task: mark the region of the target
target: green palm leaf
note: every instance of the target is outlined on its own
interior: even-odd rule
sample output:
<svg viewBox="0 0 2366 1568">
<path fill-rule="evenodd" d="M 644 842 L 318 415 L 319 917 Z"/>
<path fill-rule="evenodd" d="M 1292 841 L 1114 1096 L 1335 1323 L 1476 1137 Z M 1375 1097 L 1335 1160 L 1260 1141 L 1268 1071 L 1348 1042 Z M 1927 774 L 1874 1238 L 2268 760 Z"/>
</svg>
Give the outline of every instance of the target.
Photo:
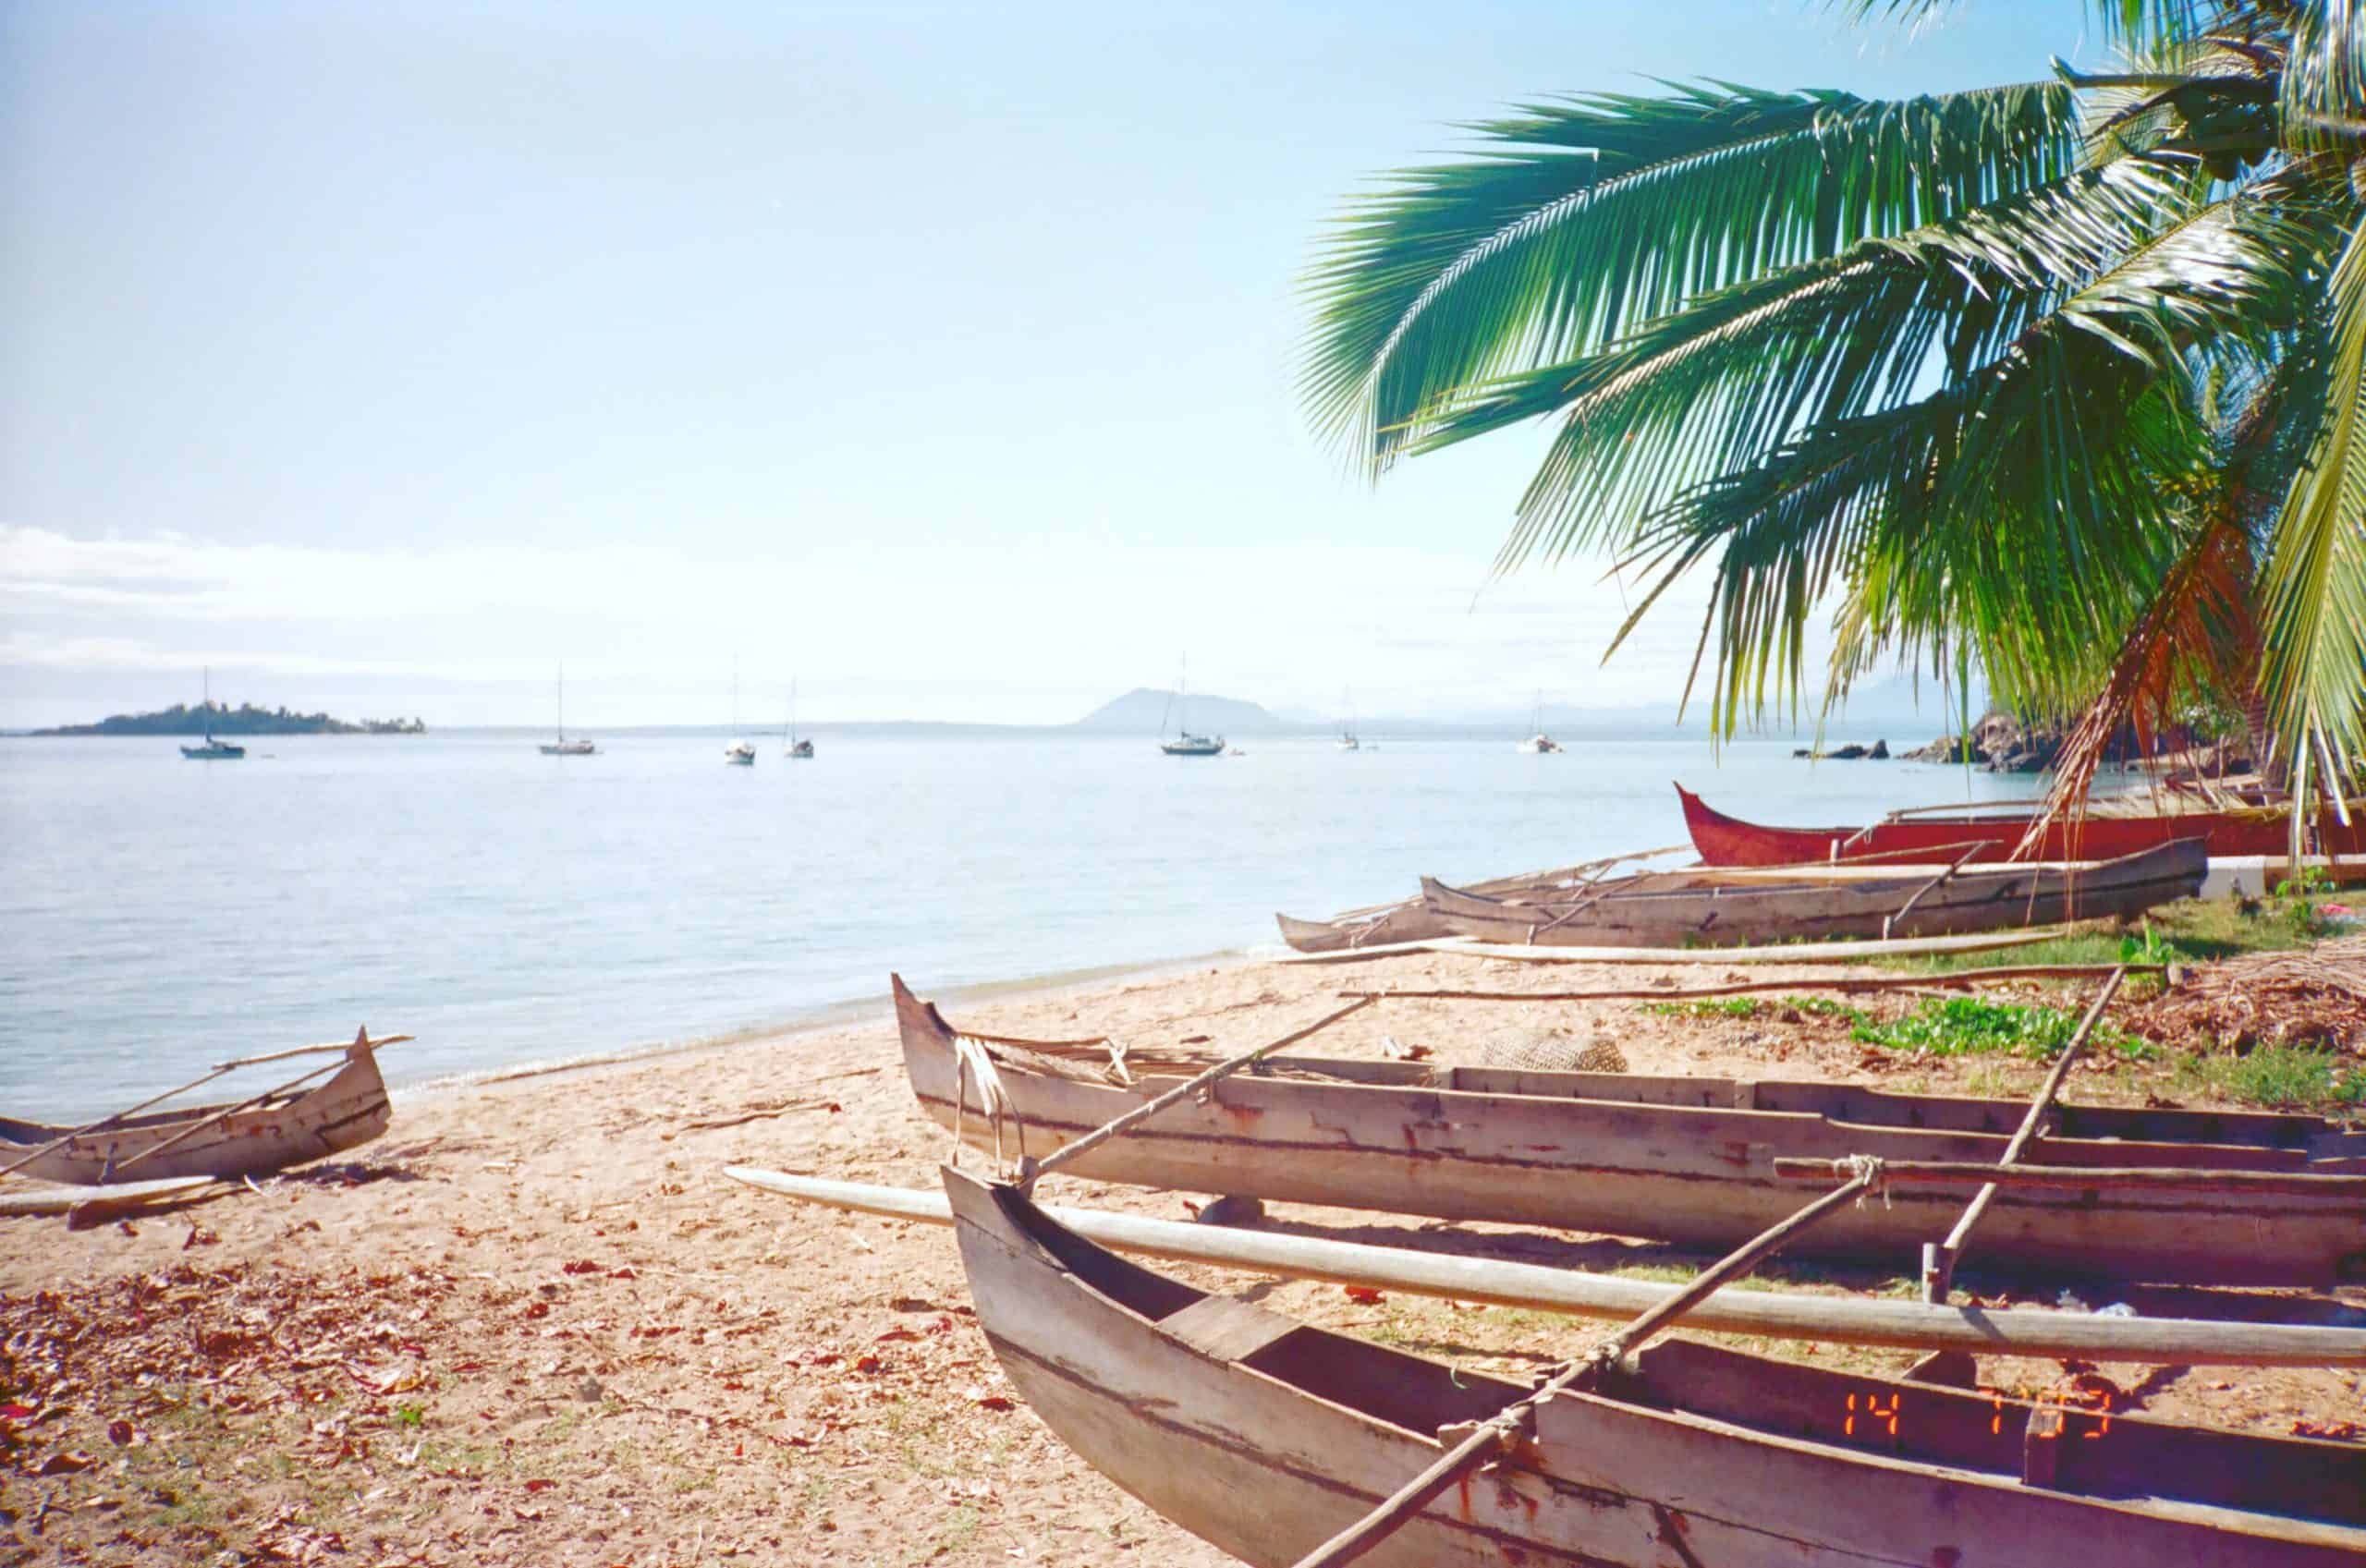
<svg viewBox="0 0 2366 1568">
<path fill-rule="evenodd" d="M 2068 89 L 2052 83 L 1897 103 L 1869 102 L 1840 93 L 1771 93 L 1719 85 L 1675 89 L 1661 100 L 1602 94 L 1530 108 L 1519 116 L 1473 128 L 1490 143 L 1474 160 L 1402 174 L 1349 210 L 1306 279 L 1315 316 L 1302 367 L 1303 392 L 1319 430 L 1351 442 L 1377 471 L 1401 450 L 1436 400 L 1472 382 L 1598 348 L 1700 294 L 1942 218 L 2064 172 L 2076 156 L 2076 110 Z"/>
<path fill-rule="evenodd" d="M 2310 464 L 2296 476 L 2272 534 L 2262 575 L 2262 686 L 2273 721 L 2296 764 L 2295 792 L 2306 796 L 2311 776 L 2356 774 L 2366 753 L 2366 234 L 2353 232 L 2332 277 L 2333 324 L 2324 362 L 2324 415 Z M 2324 782 L 2337 795 L 2338 782 Z"/>
</svg>

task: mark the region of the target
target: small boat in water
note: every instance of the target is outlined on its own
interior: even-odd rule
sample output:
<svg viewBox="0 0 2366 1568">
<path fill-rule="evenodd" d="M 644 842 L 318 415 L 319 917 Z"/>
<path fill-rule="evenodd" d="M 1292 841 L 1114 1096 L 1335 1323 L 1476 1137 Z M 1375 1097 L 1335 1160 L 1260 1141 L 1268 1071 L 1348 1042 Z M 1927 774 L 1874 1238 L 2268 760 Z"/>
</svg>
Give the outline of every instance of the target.
<svg viewBox="0 0 2366 1568">
<path fill-rule="evenodd" d="M 203 703 L 201 711 L 206 715 L 207 724 L 202 744 L 195 746 L 181 746 L 178 750 L 186 760 L 239 760 L 245 757 L 246 749 L 243 746 L 216 739 L 211 733 L 210 723 L 214 711 L 210 699 L 210 666 L 203 671 Z"/>
<path fill-rule="evenodd" d="M 1982 858 L 2001 860 L 2017 850 L 2035 819 L 2038 803 L 2022 799 L 1988 806 L 1921 808 L 1895 812 L 1860 827 L 1806 828 L 1769 827 L 1724 814 L 1679 784 L 1676 785 L 1690 837 L 1705 863 L 1730 866 L 1774 866 L 1883 854 L 1944 851 L 1949 856 L 1977 845 Z M 2289 848 L 2290 810 L 2287 806 L 2199 807 L 2176 794 L 2164 792 L 2092 799 L 2076 819 L 2065 817 L 2047 825 L 2035 857 L 2042 859 L 2111 858 L 2183 838 L 2201 839 L 2211 857 L 2284 857 Z M 2319 854 L 2366 859 L 2366 799 L 2351 804 L 2347 825 L 2327 809 L 2314 826 Z"/>
<path fill-rule="evenodd" d="M 1191 734 L 1188 724 L 1188 688 L 1184 675 L 1180 673 L 1173 702 L 1177 723 L 1177 734 L 1175 739 L 1162 742 L 1159 748 L 1165 755 L 1178 757 L 1215 757 L 1225 755 L 1227 748 L 1222 735 L 1211 736 Z"/>
<path fill-rule="evenodd" d="M 1840 937 L 1874 938 L 1925 936 L 2051 925 L 2069 920 L 2133 916 L 2165 902 L 2198 894 L 2209 870 L 2201 840 L 2186 838 L 2105 861 L 1984 864 L 1787 866 L 1761 869 L 1701 868 L 1606 882 L 1571 898 L 1546 897 L 1518 905 L 1422 878 L 1423 906 L 1457 934 L 1494 942 L 1600 947 L 1750 944 Z"/>
<path fill-rule="evenodd" d="M 814 744 L 811 738 L 800 738 L 797 733 L 798 683 L 793 677 L 789 703 L 789 718 L 785 733 L 785 744 L 784 758 L 790 760 L 811 760 L 815 757 Z"/>
<path fill-rule="evenodd" d="M 79 1128 L 0 1117 L 0 1167 L 50 1182 L 105 1185 L 122 1175 L 144 1180 L 189 1176 L 234 1177 L 284 1169 L 352 1149 L 378 1137 L 389 1124 L 389 1100 L 374 1052 L 407 1035 L 372 1040 L 363 1029 L 349 1045 L 311 1048 L 343 1054 L 327 1081 L 296 1092 L 293 1086 L 240 1101 L 116 1116 Z"/>
<path fill-rule="evenodd" d="M 1540 690 L 1532 712 L 1531 735 L 1517 744 L 1517 749 L 1525 754 L 1543 755 L 1558 754 L 1564 751 L 1564 748 L 1545 732 L 1542 724 Z"/>
<path fill-rule="evenodd" d="M 724 759 L 726 765 L 752 767 L 756 760 L 756 747 L 746 738 L 739 738 L 724 748 Z M 735 659 L 732 684 L 732 727 L 738 729 L 739 723 L 739 687 L 738 664 Z"/>
<path fill-rule="evenodd" d="M 583 756 L 595 755 L 598 749 L 591 740 L 579 738 L 571 741 L 566 736 L 564 729 L 564 664 L 559 667 L 556 681 L 556 725 L 555 741 L 540 744 L 540 753 L 546 756 Z"/>
<path fill-rule="evenodd" d="M 2366 1446 L 2206 1429 L 2147 1416 L 2072 1409 L 1979 1390 L 1819 1368 L 1676 1339 L 1591 1368 L 1570 1387 L 1547 1394 L 1501 1456 L 1441 1494 L 1360 1560 L 1383 1568 L 1868 1568 L 1873 1564 L 1994 1564 L 2021 1568 L 2352 1568 L 2366 1556 Z M 1535 1388 L 1310 1326 L 1244 1299 L 1203 1291 L 1119 1258 L 1054 1220 L 1018 1191 L 947 1168 L 942 1173 L 977 1319 L 1010 1382 L 1040 1419 L 1090 1464 L 1170 1521 L 1250 1563 L 1283 1568 L 1365 1517 L 1467 1434 L 1535 1392 Z"/>
<path fill-rule="evenodd" d="M 1457 1220 L 1544 1225 L 1722 1249 L 1756 1234 L 1799 1206 L 1799 1185 L 1775 1174 L 1776 1159 L 1838 1159 L 1860 1152 L 1889 1160 L 1995 1163 L 2028 1110 L 2024 1101 L 1893 1092 L 1848 1084 L 1572 1072 L 1284 1055 L 1220 1082 L 1065 1167 L 1088 1180 Z M 2319 1283 L 2366 1269 L 2366 1197 L 2001 1187 L 1980 1234 L 1980 1255 L 2051 1271 L 2216 1283 Z M 1210 1065 L 1215 1057 L 1090 1039 L 1032 1040 L 960 1033 L 897 978 L 891 982 L 907 1075 L 922 1111 L 979 1147 L 1043 1157 Z M 2052 1166 L 2163 1167 L 2336 1176 L 2366 1174 L 2366 1134 L 2317 1116 L 2070 1105 L 2024 1156 Z M 1921 1244 L 1945 1234 L 1964 1205 L 1961 1191 L 1899 1185 L 1887 1199 L 1834 1215 L 1793 1245 L 1796 1252 L 1912 1265 Z M 1005 1120 L 999 1134 L 975 1071 L 962 1067 L 966 1046 L 994 1070 Z"/>
</svg>

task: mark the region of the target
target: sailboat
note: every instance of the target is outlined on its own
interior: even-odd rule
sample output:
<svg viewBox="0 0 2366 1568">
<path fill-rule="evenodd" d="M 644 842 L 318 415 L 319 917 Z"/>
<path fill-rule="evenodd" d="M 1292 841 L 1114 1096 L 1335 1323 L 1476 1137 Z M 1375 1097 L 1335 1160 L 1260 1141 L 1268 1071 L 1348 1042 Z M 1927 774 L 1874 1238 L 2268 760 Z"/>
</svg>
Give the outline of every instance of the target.
<svg viewBox="0 0 2366 1568">
<path fill-rule="evenodd" d="M 1518 749 L 1523 753 L 1542 755 L 1561 753 L 1565 748 L 1543 730 L 1541 720 L 1541 687 L 1532 711 L 1532 733 L 1530 737 L 1518 743 Z"/>
<path fill-rule="evenodd" d="M 1356 751 L 1360 749 L 1360 742 L 1355 731 L 1353 706 L 1343 691 L 1343 708 L 1348 714 L 1342 724 L 1342 732 L 1336 744 L 1339 750 L 1346 751 Z"/>
<path fill-rule="evenodd" d="M 558 670 L 556 684 L 557 722 L 555 742 L 542 744 L 539 749 L 543 756 L 585 756 L 596 754 L 597 748 L 589 739 L 579 738 L 569 742 L 564 730 L 564 671 L 562 663 Z"/>
<path fill-rule="evenodd" d="M 1178 733 L 1175 740 L 1161 742 L 1160 748 L 1165 755 L 1182 757 L 1213 757 L 1225 755 L 1226 742 L 1221 735 L 1213 737 L 1192 735 L 1188 726 L 1187 662 L 1178 669 L 1178 683 L 1175 697 Z"/>
<path fill-rule="evenodd" d="M 207 723 L 203 744 L 199 746 L 183 746 L 178 748 L 186 760 L 238 760 L 245 758 L 246 750 L 243 746 L 217 740 L 211 734 L 210 723 L 213 711 L 210 697 L 210 665 L 203 670 L 203 711 Z"/>
<path fill-rule="evenodd" d="M 813 743 L 810 738 L 801 739 L 798 737 L 796 728 L 797 699 L 798 684 L 793 677 L 790 696 L 788 725 L 785 733 L 786 748 L 783 756 L 791 760 L 811 760 L 815 756 Z"/>
<path fill-rule="evenodd" d="M 753 767 L 756 758 L 756 749 L 752 743 L 743 737 L 736 740 L 725 748 L 724 755 L 726 765 Z M 738 728 L 738 671 L 735 659 L 732 689 L 732 704 L 733 728 Z"/>
</svg>

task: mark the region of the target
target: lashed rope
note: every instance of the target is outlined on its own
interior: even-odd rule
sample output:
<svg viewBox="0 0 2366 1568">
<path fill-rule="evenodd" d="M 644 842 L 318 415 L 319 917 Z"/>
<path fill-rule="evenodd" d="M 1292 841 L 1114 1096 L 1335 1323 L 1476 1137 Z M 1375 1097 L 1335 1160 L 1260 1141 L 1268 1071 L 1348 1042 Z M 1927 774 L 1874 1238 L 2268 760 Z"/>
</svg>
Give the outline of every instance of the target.
<svg viewBox="0 0 2366 1568">
<path fill-rule="evenodd" d="M 988 1114 L 994 1134 L 996 1172 L 999 1175 L 1007 1164 L 1003 1145 L 1004 1119 L 1006 1113 L 1011 1120 L 1020 1159 L 1025 1160 L 1024 1124 L 985 1043 L 957 1033 L 951 1038 L 957 1063 L 956 1110 L 951 1163 L 957 1166 L 963 1143 L 970 1086 L 974 1079 L 982 1110 Z"/>
</svg>

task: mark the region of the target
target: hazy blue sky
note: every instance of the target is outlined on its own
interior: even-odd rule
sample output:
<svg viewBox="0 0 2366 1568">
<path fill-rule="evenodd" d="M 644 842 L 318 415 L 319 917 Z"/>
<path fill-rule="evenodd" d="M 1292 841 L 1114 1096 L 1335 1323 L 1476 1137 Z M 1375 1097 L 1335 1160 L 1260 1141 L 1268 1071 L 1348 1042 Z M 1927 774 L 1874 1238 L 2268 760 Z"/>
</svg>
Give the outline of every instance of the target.
<svg viewBox="0 0 2366 1568">
<path fill-rule="evenodd" d="M 1322 222 L 1364 176 L 1464 145 L 1451 126 L 1536 94 L 1696 76 L 1891 95 L 2043 76 L 2048 53 L 2091 56 L 2074 4 L 1978 4 L 1912 38 L 1784 0 L 1242 6 L 108 4 L 0 3 L 0 723 L 43 723 L 190 697 L 207 662 L 219 696 L 460 722 L 543 719 L 550 664 L 568 661 L 570 716 L 587 723 L 723 720 L 735 654 L 756 711 L 800 673 L 807 716 L 1067 719 L 1124 686 L 1165 683 L 1188 647 L 1196 687 L 1324 709 L 1350 685 L 1364 713 L 1520 703 L 1533 686 L 1604 706 L 1672 701 L 1698 624 L 1686 607 L 1598 668 L 1620 597 L 1590 568 L 1529 576 L 1475 595 L 1543 432 L 1414 462 L 1373 492 L 1307 436 L 1291 392 L 1297 278 Z"/>
</svg>

